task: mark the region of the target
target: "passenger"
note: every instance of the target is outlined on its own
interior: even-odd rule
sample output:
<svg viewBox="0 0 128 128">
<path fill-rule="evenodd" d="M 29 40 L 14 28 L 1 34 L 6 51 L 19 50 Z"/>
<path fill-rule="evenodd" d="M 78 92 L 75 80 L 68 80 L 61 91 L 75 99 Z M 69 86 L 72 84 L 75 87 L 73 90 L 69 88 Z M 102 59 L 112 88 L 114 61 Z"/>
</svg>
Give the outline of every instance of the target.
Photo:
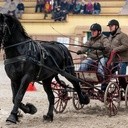
<svg viewBox="0 0 128 128">
<path fill-rule="evenodd" d="M 87 71 L 90 66 L 90 65 L 94 63 L 94 59 L 95 61 L 99 60 L 98 64 L 98 68 L 97 71 L 101 77 L 102 75 L 104 79 L 104 66 L 105 66 L 109 56 L 110 43 L 108 39 L 105 35 L 102 34 L 102 32 L 100 24 L 94 23 L 96 24 L 92 24 L 90 28 L 91 32 L 91 38 L 86 42 L 85 47 L 81 50 L 77 51 L 78 56 L 80 54 L 84 54 L 84 52 L 87 56 L 87 60 L 86 58 L 81 64 L 79 70 L 82 71 Z M 97 50 L 91 49 L 91 47 L 98 48 L 104 48 L 104 50 L 99 50 L 101 49 Z"/>
<path fill-rule="evenodd" d="M 115 65 L 119 64 L 120 66 L 121 67 L 117 69 L 119 69 L 118 72 L 121 75 L 125 75 L 126 73 L 126 68 L 128 64 L 128 35 L 127 35 L 121 31 L 121 29 L 118 21 L 114 19 L 112 20 L 110 20 L 107 26 L 109 26 L 110 32 L 109 41 L 110 39 L 111 45 L 112 53 L 117 53 L 121 58 L 121 63 L 117 62 L 119 61 L 117 57 L 115 55 L 114 62 L 116 62 Z M 125 90 L 127 85 L 126 82 L 125 78 L 121 77 L 119 77 L 119 85 Z M 108 67 L 109 66 L 111 62 L 111 60 L 107 62 Z"/>
</svg>

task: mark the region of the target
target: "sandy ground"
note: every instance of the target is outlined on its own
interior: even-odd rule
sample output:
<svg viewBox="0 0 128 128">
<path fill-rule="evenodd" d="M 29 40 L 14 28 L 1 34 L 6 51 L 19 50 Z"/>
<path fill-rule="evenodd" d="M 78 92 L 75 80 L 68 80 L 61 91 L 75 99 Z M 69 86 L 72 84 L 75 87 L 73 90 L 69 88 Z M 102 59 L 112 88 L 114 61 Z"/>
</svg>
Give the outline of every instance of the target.
<svg viewBox="0 0 128 128">
<path fill-rule="evenodd" d="M 50 123 L 43 122 L 43 115 L 47 113 L 48 104 L 46 95 L 41 85 L 35 84 L 35 86 L 37 89 L 37 91 L 31 92 L 27 91 L 23 101 L 25 103 L 30 102 L 28 103 L 33 103 L 37 108 L 38 109 L 37 113 L 33 115 L 25 114 L 23 112 L 23 118 L 21 118 L 19 123 L 14 125 L 6 125 L 5 119 L 6 121 L 6 119 L 9 115 L 12 108 L 12 95 L 10 85 L 10 81 L 6 75 L 4 68 L 3 61 L 0 61 L 0 110 L 0 128 L 53 128 L 51 127 L 58 128 L 128 128 L 128 111 L 125 107 L 124 102 L 121 102 L 121 107 L 117 115 L 112 117 L 108 117 L 105 111 L 104 104 L 97 100 L 91 100 L 90 104 L 86 106 L 82 109 L 78 111 L 73 107 L 72 100 L 69 100 L 68 104 L 65 110 L 62 114 L 54 114 L 54 122 Z"/>
</svg>

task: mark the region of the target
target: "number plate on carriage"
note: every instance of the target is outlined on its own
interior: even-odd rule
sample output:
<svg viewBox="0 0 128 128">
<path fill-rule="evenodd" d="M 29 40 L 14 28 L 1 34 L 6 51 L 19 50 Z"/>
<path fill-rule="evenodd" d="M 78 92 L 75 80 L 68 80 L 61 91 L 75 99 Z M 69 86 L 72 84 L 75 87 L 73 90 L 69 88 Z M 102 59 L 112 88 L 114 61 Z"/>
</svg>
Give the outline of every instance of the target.
<svg viewBox="0 0 128 128">
<path fill-rule="evenodd" d="M 99 81 L 95 72 L 77 72 L 77 77 L 82 79 L 86 81 L 94 82 L 98 82 Z"/>
</svg>

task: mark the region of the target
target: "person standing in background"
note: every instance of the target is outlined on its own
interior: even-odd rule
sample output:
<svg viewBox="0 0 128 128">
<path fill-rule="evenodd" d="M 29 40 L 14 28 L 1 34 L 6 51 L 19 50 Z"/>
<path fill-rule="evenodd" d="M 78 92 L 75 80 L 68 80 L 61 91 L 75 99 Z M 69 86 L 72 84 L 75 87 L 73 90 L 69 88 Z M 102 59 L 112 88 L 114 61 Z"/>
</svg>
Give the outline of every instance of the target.
<svg viewBox="0 0 128 128">
<path fill-rule="evenodd" d="M 42 12 L 43 11 L 44 5 L 44 0 L 36 0 L 35 12 L 39 12 L 37 11 Z"/>
<path fill-rule="evenodd" d="M 51 5 L 49 1 L 46 1 L 45 5 L 44 6 L 44 18 L 45 20 L 47 16 L 48 18 L 48 14 L 51 13 Z"/>
</svg>

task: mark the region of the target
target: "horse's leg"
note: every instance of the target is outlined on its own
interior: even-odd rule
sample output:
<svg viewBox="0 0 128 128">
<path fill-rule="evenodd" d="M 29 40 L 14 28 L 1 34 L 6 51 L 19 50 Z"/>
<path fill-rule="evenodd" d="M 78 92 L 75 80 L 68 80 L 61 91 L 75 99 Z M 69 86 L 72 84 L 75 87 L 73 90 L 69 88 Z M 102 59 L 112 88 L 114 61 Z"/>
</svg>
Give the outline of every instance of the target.
<svg viewBox="0 0 128 128">
<path fill-rule="evenodd" d="M 80 87 L 79 82 L 73 81 L 75 80 L 68 79 L 72 84 L 74 88 L 74 89 L 77 93 L 79 98 L 80 103 L 83 104 L 88 104 L 90 101 L 89 97 L 88 97 L 84 91 L 83 93 Z"/>
<path fill-rule="evenodd" d="M 53 92 L 51 87 L 51 83 L 52 79 L 45 79 L 47 80 L 43 81 L 43 85 L 44 89 L 47 94 L 49 103 L 49 107 L 48 110 L 47 115 L 45 115 L 43 116 L 44 120 L 49 121 L 53 121 L 53 116 L 54 102 L 54 97 Z"/>
<path fill-rule="evenodd" d="M 33 105 L 29 103 L 26 104 L 26 105 L 22 103 L 21 102 L 19 108 L 25 113 L 33 114 L 37 112 L 37 110 L 34 105 Z M 16 82 L 12 81 L 11 80 L 11 85 L 13 97 L 11 98 L 13 98 L 12 101 L 14 104 L 15 97 L 18 91 L 20 86 L 17 85 L 21 83 L 20 79 L 19 81 Z M 20 117 L 23 115 L 18 115 Z M 20 114 L 20 113 L 19 112 L 19 114 Z"/>
<path fill-rule="evenodd" d="M 16 95 L 18 91 L 20 86 L 17 85 L 21 83 L 20 81 L 16 82 L 15 82 L 11 80 L 11 84 L 12 94 L 12 101 L 14 105 L 14 100 Z M 21 117 L 22 115 L 20 113 L 20 111 L 18 116 Z"/>
<path fill-rule="evenodd" d="M 18 120 L 18 115 L 17 117 L 18 109 L 21 105 L 21 102 L 26 91 L 29 83 L 31 82 L 31 78 L 27 73 L 22 79 L 20 84 L 19 82 L 20 86 L 16 94 L 14 95 L 13 93 L 14 99 L 13 98 L 14 105 L 10 115 L 9 116 L 6 121 L 9 122 L 16 123 Z M 13 87 L 13 84 L 12 85 Z"/>
</svg>

